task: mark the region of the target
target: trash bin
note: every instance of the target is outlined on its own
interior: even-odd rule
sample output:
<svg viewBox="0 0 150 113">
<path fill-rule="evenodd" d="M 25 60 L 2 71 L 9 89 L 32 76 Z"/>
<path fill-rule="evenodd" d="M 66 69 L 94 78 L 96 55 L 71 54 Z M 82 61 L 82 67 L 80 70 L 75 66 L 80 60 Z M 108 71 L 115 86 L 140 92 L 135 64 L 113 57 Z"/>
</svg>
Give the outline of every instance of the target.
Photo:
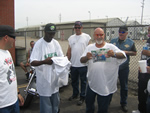
<svg viewBox="0 0 150 113">
<path fill-rule="evenodd" d="M 16 61 L 16 65 L 19 66 L 20 64 L 20 62 L 26 62 L 26 58 L 27 60 L 26 55 L 26 48 L 25 47 L 21 47 L 17 46 L 15 47 Z"/>
</svg>

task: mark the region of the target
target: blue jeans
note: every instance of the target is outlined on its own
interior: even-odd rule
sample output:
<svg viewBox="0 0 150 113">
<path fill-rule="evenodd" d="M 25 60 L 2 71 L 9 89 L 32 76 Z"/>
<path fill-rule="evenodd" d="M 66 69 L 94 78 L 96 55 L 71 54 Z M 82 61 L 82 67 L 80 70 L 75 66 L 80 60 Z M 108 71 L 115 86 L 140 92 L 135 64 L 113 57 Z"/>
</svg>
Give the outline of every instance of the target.
<svg viewBox="0 0 150 113">
<path fill-rule="evenodd" d="M 79 78 L 80 76 L 81 84 L 81 89 L 80 96 L 81 98 L 85 98 L 86 83 L 87 68 L 87 66 L 83 67 L 71 67 L 71 76 L 73 91 L 73 95 L 71 96 L 78 96 L 79 92 Z"/>
<path fill-rule="evenodd" d="M 120 86 L 120 96 L 121 100 L 120 98 L 120 103 L 122 106 L 127 105 L 128 90 L 128 79 L 129 71 L 129 67 L 125 68 L 121 70 L 120 69 L 118 73 L 119 75 L 119 79 L 121 88 Z"/>
<path fill-rule="evenodd" d="M 17 102 L 14 104 L 10 106 L 4 108 L 0 108 L 0 113 L 20 113 L 19 103 L 17 99 Z"/>
<path fill-rule="evenodd" d="M 97 96 L 98 108 L 98 112 L 96 113 L 108 113 L 108 109 L 110 101 L 111 97 L 112 99 L 112 94 L 111 94 L 107 96 L 103 96 L 99 95 L 91 90 L 88 84 L 86 95 L 86 101 L 85 99 L 86 105 L 86 113 L 94 113 L 95 109 L 95 106 L 94 105 L 96 96 Z"/>
<path fill-rule="evenodd" d="M 58 91 L 57 93 L 53 94 L 49 97 L 44 96 L 40 96 L 40 113 L 58 113 L 60 100 Z"/>
</svg>

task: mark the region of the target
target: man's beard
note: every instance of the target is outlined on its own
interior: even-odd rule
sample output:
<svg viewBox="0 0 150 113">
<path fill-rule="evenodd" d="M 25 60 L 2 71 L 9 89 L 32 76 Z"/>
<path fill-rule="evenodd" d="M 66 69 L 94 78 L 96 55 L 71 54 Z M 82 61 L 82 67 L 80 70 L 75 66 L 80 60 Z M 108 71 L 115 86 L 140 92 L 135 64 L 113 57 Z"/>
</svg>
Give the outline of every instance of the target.
<svg viewBox="0 0 150 113">
<path fill-rule="evenodd" d="M 97 45 L 98 44 L 102 44 L 103 42 L 103 40 L 96 40 Z"/>
</svg>

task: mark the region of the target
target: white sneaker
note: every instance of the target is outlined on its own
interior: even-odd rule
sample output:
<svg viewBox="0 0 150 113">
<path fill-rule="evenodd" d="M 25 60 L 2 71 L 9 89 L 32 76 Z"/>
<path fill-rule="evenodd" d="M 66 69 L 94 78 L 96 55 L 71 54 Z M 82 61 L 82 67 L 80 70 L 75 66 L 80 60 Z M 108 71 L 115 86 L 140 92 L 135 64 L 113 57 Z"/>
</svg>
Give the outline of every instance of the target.
<svg viewBox="0 0 150 113">
<path fill-rule="evenodd" d="M 136 110 L 132 111 L 132 113 L 140 113 L 140 111 L 139 110 Z"/>
</svg>

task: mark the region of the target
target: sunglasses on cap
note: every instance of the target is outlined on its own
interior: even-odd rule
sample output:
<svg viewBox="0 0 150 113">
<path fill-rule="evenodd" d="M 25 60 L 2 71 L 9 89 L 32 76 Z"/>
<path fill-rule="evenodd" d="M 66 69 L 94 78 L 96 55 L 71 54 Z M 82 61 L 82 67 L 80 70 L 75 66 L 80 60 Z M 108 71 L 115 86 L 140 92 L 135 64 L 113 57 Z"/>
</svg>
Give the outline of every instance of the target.
<svg viewBox="0 0 150 113">
<path fill-rule="evenodd" d="M 103 36 L 105 34 L 94 34 L 98 37 L 99 36 Z"/>
<path fill-rule="evenodd" d="M 73 27 L 76 29 L 81 29 L 81 27 Z"/>
<path fill-rule="evenodd" d="M 123 33 L 122 34 L 126 33 L 126 31 L 119 31 L 119 33 Z"/>
</svg>

